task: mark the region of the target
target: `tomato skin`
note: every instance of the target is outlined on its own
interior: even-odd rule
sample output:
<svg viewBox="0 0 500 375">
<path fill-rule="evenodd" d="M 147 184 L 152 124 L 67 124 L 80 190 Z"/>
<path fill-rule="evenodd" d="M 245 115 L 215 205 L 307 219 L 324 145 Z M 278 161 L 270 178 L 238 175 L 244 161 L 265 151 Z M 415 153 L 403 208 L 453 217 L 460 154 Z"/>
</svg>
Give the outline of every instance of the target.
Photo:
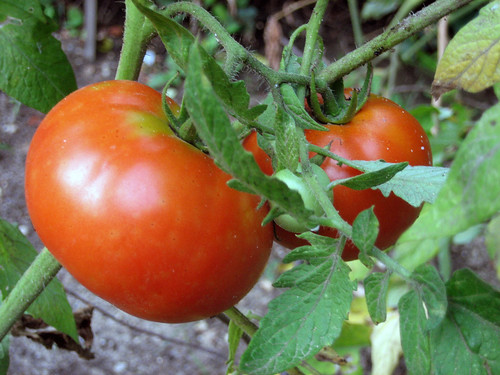
<svg viewBox="0 0 500 375">
<path fill-rule="evenodd" d="M 255 210 L 261 198 L 231 189 L 226 184 L 230 176 L 216 167 L 212 159 L 175 136 L 170 129 L 161 106 L 161 94 L 146 86 L 133 81 L 108 81 L 85 87 L 69 95 L 51 110 L 36 131 L 27 156 L 25 188 L 28 209 L 34 226 L 44 244 L 60 262 L 77 280 L 94 293 L 132 315 L 149 320 L 174 323 L 198 320 L 218 314 L 237 303 L 256 283 L 267 261 L 273 241 L 272 226 L 260 226 L 268 209 Z M 174 112 L 179 109 L 172 100 L 169 105 Z"/>
<path fill-rule="evenodd" d="M 408 161 L 410 165 L 432 165 L 432 157 L 430 145 L 427 135 L 416 119 L 394 102 L 379 96 L 371 95 L 364 106 L 346 125 L 326 125 L 328 131 L 305 130 L 307 141 L 322 148 L 331 143 L 330 151 L 350 160 L 377 160 L 382 159 L 388 162 L 395 163 Z M 333 191 L 334 205 L 344 220 L 351 224 L 360 212 L 373 206 L 380 224 L 379 233 L 376 244 L 381 249 L 385 249 L 394 244 L 402 233 L 415 221 L 421 211 L 421 207 L 414 207 L 392 193 L 385 198 L 379 190 L 368 189 L 361 191 L 356 191 L 344 186 L 336 186 Z M 357 175 L 359 171 L 344 165 L 340 167 L 334 160 L 327 158 L 321 166 L 332 181 Z M 291 249 L 308 243 L 299 239 L 294 234 L 276 226 L 276 241 Z M 269 175 L 270 164 L 264 164 L 263 150 L 257 147 L 252 138 L 256 138 L 256 134 L 252 132 L 244 142 L 245 148 L 253 153 L 262 170 Z M 342 255 L 344 260 L 356 259 L 359 251 L 352 242 L 348 241 Z M 318 233 L 332 237 L 338 236 L 338 232 L 332 228 L 321 227 Z"/>
</svg>

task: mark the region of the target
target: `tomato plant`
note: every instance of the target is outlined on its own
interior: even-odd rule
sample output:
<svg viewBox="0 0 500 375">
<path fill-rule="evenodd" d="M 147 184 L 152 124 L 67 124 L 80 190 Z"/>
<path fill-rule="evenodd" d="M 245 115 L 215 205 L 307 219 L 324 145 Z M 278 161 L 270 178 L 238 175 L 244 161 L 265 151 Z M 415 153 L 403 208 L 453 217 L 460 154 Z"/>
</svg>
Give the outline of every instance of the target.
<svg viewBox="0 0 500 375">
<path fill-rule="evenodd" d="M 211 369 L 213 373 L 277 374 L 360 372 L 370 352 L 372 372 L 390 375 L 400 363 L 402 349 L 407 373 L 500 373 L 498 354 L 500 327 L 500 292 L 468 270 L 456 270 L 455 245 L 480 235 L 499 270 L 498 238 L 500 135 L 498 103 L 487 110 L 481 93 L 481 116 L 467 115 L 467 132 L 458 132 L 448 105 L 465 103 L 453 92 L 427 105 L 419 121 L 442 150 L 451 150 L 451 168 L 433 166 L 429 142 L 419 123 L 399 106 L 369 91 L 402 101 L 427 102 L 429 90 L 435 99 L 452 88 L 475 93 L 489 88 L 499 81 L 495 53 L 499 38 L 500 0 L 443 0 L 391 9 L 373 25 L 368 39 L 354 2 L 349 7 L 356 49 L 339 56 L 351 40 L 323 40 L 322 21 L 336 18 L 339 8 L 327 0 L 316 0 L 311 10 L 309 19 L 285 37 L 282 23 L 297 7 L 273 6 L 264 28 L 265 60 L 240 43 L 200 2 L 168 1 L 162 9 L 149 0 L 126 0 L 123 41 L 114 81 L 91 85 L 78 91 L 74 73 L 41 0 L 0 1 L 0 47 L 2 51 L 0 91 L 48 115 L 36 133 L 26 161 L 26 198 L 32 221 L 46 248 L 37 254 L 24 236 L 33 234 L 26 212 L 17 228 L 0 220 L 0 375 L 7 373 L 9 332 L 40 339 L 50 347 L 44 335 L 32 335 L 30 320 L 20 319 L 25 312 L 55 328 L 54 343 L 79 353 L 90 353 L 87 323 L 75 318 L 61 286 L 53 279 L 62 265 L 93 292 L 137 317 L 165 322 L 183 322 L 217 315 L 226 324 L 229 318 L 227 370 Z M 265 274 L 281 292 L 252 301 L 252 315 L 232 306 L 251 289 L 265 266 L 274 237 L 294 250 L 284 253 L 279 275 Z M 0 167 L 25 157 L 25 137 L 18 148 L 11 143 L 22 124 L 16 104 L 1 126 Z M 164 77 L 174 77 L 173 66 L 182 74 L 164 87 L 182 83 L 182 108 L 136 81 L 157 70 Z M 162 41 L 171 64 L 164 69 L 142 70 L 145 52 L 156 35 Z M 401 81 L 403 55 L 415 57 L 433 71 L 439 58 L 431 90 L 420 69 Z M 18 162 L 0 183 L 0 198 L 10 200 L 10 191 L 22 190 L 10 181 L 24 168 Z M 245 1 L 230 2 L 227 14 L 245 20 Z M 451 22 L 454 35 L 442 55 L 432 49 L 443 44 Z M 0 204 L 1 214 L 16 222 L 8 204 Z M 217 58 L 206 47 L 206 35 L 217 45 Z M 358 84 L 364 71 L 361 89 L 345 93 L 344 85 Z M 95 324 L 95 336 L 112 327 Z M 358 257 L 364 266 L 344 262 Z M 401 56 L 386 61 L 387 51 Z M 243 352 L 237 347 L 243 338 L 247 345 Z M 367 0 L 364 14 L 375 4 Z M 390 253 L 381 251 L 397 241 Z M 250 76 L 258 85 L 244 83 Z M 97 78 L 83 75 L 84 83 Z M 375 27 L 385 31 L 376 37 Z M 497 86 L 490 93 L 500 95 Z"/>
<path fill-rule="evenodd" d="M 272 243 L 272 227 L 260 225 L 266 213 L 266 208 L 256 210 L 260 197 L 230 189 L 226 184 L 230 176 L 216 167 L 212 159 L 191 145 L 176 137 L 170 128 L 162 109 L 161 94 L 148 87 L 134 81 L 110 81 L 88 86 L 69 95 L 51 110 L 37 130 L 27 155 L 25 191 L 28 208 L 34 226 L 43 242 L 64 267 L 91 291 L 131 314 L 150 320 L 168 322 L 182 322 L 206 318 L 222 312 L 237 303 L 255 284 L 267 261 Z M 167 98 L 170 109 L 178 111 L 177 105 Z"/>
<path fill-rule="evenodd" d="M 312 144 L 322 147 L 329 146 L 331 152 L 350 160 L 384 160 L 391 163 L 407 162 L 411 165 L 432 165 L 432 156 L 429 141 L 425 131 L 414 117 L 395 103 L 383 97 L 371 95 L 361 110 L 345 125 L 327 125 L 328 131 L 305 130 L 306 139 Z M 418 217 L 421 207 L 414 207 L 393 194 L 386 197 L 378 190 L 367 189 L 359 191 L 338 184 L 333 190 L 334 205 L 344 219 L 351 224 L 360 212 L 373 206 L 380 225 L 376 245 L 381 249 L 385 249 L 394 244 L 399 237 Z M 353 168 L 343 165 L 327 157 L 321 166 L 332 181 L 352 177 L 361 173 Z M 253 153 L 258 164 L 266 174 L 272 174 L 271 160 L 257 144 L 257 135 L 255 131 L 244 140 L 244 147 Z M 292 249 L 308 243 L 296 237 L 295 233 L 287 231 L 276 225 L 276 238 L 278 242 Z M 343 253 L 343 260 L 356 259 L 359 251 L 349 239 Z M 337 229 L 322 227 L 317 233 L 333 237 L 338 236 Z"/>
</svg>

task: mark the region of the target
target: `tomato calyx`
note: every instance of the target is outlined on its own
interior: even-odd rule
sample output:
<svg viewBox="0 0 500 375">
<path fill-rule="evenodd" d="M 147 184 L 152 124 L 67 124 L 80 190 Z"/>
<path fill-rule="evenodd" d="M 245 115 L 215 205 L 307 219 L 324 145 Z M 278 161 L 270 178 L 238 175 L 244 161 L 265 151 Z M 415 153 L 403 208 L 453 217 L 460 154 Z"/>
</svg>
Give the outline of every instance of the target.
<svg viewBox="0 0 500 375">
<path fill-rule="evenodd" d="M 356 114 L 365 104 L 370 94 L 371 83 L 373 75 L 373 70 L 371 64 L 368 64 L 365 79 L 362 88 L 358 90 L 354 89 L 345 89 L 342 78 L 323 90 L 317 91 L 314 72 L 311 72 L 311 79 L 309 100 L 306 100 L 306 108 L 311 115 L 319 122 L 325 124 L 345 124 L 351 121 Z"/>
</svg>

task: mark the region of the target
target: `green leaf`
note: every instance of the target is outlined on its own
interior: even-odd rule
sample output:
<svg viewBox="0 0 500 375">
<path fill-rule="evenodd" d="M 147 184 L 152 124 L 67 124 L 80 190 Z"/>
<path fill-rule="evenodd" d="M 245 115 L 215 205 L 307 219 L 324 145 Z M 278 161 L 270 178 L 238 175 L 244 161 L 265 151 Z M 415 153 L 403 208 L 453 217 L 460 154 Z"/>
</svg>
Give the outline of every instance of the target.
<svg viewBox="0 0 500 375">
<path fill-rule="evenodd" d="M 236 324 L 231 319 L 228 328 L 228 335 L 229 357 L 227 363 L 228 365 L 226 375 L 233 373 L 234 369 L 233 368 L 237 350 L 240 342 L 243 335 L 243 330 Z"/>
<path fill-rule="evenodd" d="M 444 239 L 464 231 L 470 227 L 488 220 L 500 210 L 500 171 L 498 167 L 500 163 L 500 103 L 485 111 L 476 125 L 469 133 L 457 153 L 447 179 L 436 200 L 433 205 L 425 206 L 419 218 L 407 232 L 399 240 L 394 253 L 395 258 L 404 265 L 411 265 L 417 250 L 420 261 L 427 261 L 436 255 L 440 247 L 440 242 Z"/>
<path fill-rule="evenodd" d="M 382 272 L 374 272 L 366 277 L 363 284 L 364 284 L 366 301 L 369 313 L 372 320 L 376 325 L 386 320 L 387 312 L 387 296 L 389 281 L 391 274 L 390 272 L 380 273 Z"/>
<path fill-rule="evenodd" d="M 438 65 L 432 87 L 434 96 L 439 96 L 445 92 L 455 88 L 461 88 L 470 92 L 478 92 L 491 86 L 500 80 L 500 66 L 497 61 L 500 53 L 500 0 L 495 0 L 481 9 L 478 16 L 462 28 L 458 32 L 449 43 Z"/>
<path fill-rule="evenodd" d="M 431 368 L 429 334 L 430 330 L 434 329 L 442 323 L 446 313 L 448 304 L 445 286 L 436 269 L 429 265 L 424 265 L 417 268 L 413 273 L 411 277 L 414 282 L 413 290 L 404 295 L 399 302 L 401 339 L 403 350 L 405 354 L 405 361 L 411 374 L 428 374 Z"/>
<path fill-rule="evenodd" d="M 304 103 L 300 101 L 292 86 L 288 84 L 282 84 L 280 89 L 283 99 L 285 106 L 288 111 L 292 116 L 297 124 L 304 129 L 311 129 L 323 131 L 327 130 L 325 127 L 317 123 L 307 112 L 305 108 Z"/>
<path fill-rule="evenodd" d="M 377 186 L 385 183 L 395 176 L 399 172 L 403 170 L 408 166 L 407 162 L 395 164 L 391 164 L 379 161 L 377 161 L 377 166 L 380 166 L 381 168 L 373 171 L 367 172 L 345 180 L 335 182 L 355 190 L 361 190 Z"/>
<path fill-rule="evenodd" d="M 305 232 L 305 233 L 298 235 L 298 237 L 307 241 L 314 246 L 304 245 L 296 248 L 283 257 L 283 263 L 290 263 L 299 260 L 306 260 L 311 261 L 315 258 L 325 258 L 333 253 L 338 245 L 339 240 L 334 238 L 318 235 L 311 232 Z"/>
<path fill-rule="evenodd" d="M 0 375 L 7 375 L 7 373 L 9 366 L 10 361 L 9 358 L 9 335 L 6 335 L 0 342 Z"/>
<path fill-rule="evenodd" d="M 405 357 L 405 362 L 410 374 L 415 374 L 422 375 L 429 374 L 431 366 L 430 353 L 430 346 L 428 337 L 426 330 L 427 321 L 424 306 L 420 297 L 416 291 L 412 290 L 403 296 L 399 301 L 398 306 L 400 313 L 400 327 L 401 343 Z"/>
<path fill-rule="evenodd" d="M 224 104 L 227 109 L 242 122 L 254 120 L 263 113 L 267 106 L 265 105 L 258 105 L 249 109 L 250 99 L 243 80 L 232 82 L 224 71 L 215 60 L 203 48 L 200 52 L 205 72 L 212 83 L 213 87 L 219 98 Z M 152 22 L 165 46 L 166 50 L 175 62 L 181 69 L 186 70 L 189 64 L 189 52 L 191 48 L 196 42 L 196 38 L 185 28 L 173 20 L 152 9 L 144 5 L 143 1 L 133 0 L 138 9 Z"/>
<path fill-rule="evenodd" d="M 466 269 L 455 272 L 446 285 L 448 304 L 446 316 L 438 325 L 429 330 L 427 311 L 418 291 L 411 291 L 401 298 L 399 305 L 401 316 L 401 330 L 402 344 L 405 355 L 405 361 L 411 374 L 429 374 L 432 367 L 432 374 L 440 375 L 455 374 L 459 375 L 482 374 L 486 375 L 499 373 L 500 369 L 500 292 L 477 277 L 472 271 Z"/>
<path fill-rule="evenodd" d="M 277 107 L 275 122 L 275 126 L 276 142 L 275 142 L 277 162 L 277 171 L 281 169 L 288 169 L 295 172 L 299 163 L 299 144 L 300 140 L 298 136 L 294 121 L 291 116 L 287 113 L 281 107 Z"/>
<path fill-rule="evenodd" d="M 426 323 L 425 328 L 428 330 L 434 328 L 441 323 L 445 316 L 447 309 L 446 287 L 444 283 L 435 267 L 428 265 L 423 265 L 416 268 L 411 277 L 416 284 L 415 287 L 421 299 L 425 311 Z"/>
<path fill-rule="evenodd" d="M 213 89 L 212 83 L 204 72 L 202 60 L 202 50 L 194 44 L 190 54 L 185 89 L 186 107 L 200 137 L 205 143 L 212 156 L 220 168 L 233 176 L 239 182 L 237 186 L 238 190 L 242 190 L 256 194 L 276 203 L 281 209 L 303 220 L 308 220 L 311 212 L 305 208 L 299 193 L 288 188 L 286 184 L 275 178 L 265 175 L 260 169 L 252 155 L 243 149 L 238 137 L 221 105 L 218 98 Z"/>
<path fill-rule="evenodd" d="M 34 260 L 37 254 L 36 250 L 32 246 L 16 227 L 5 221 L 0 218 L 0 288 L 4 300 L 25 271 Z M 66 298 L 66 295 L 61 284 L 57 279 L 53 279 L 29 308 L 27 312 L 35 318 L 41 318 L 44 322 L 69 335 L 78 343 L 78 336 L 71 308 Z"/>
<path fill-rule="evenodd" d="M 361 212 L 356 218 L 353 223 L 352 239 L 357 248 L 360 250 L 359 259 L 365 266 L 369 268 L 373 267 L 374 263 L 368 255 L 372 249 L 378 236 L 379 228 L 379 222 L 373 211 L 373 206 Z"/>
<path fill-rule="evenodd" d="M 245 373 L 262 375 L 278 373 L 298 364 L 304 359 L 316 353 L 323 347 L 331 344 L 340 334 L 343 322 L 347 317 L 352 299 L 352 293 L 356 286 L 348 279 L 349 267 L 337 256 L 326 257 L 322 262 L 314 264 L 302 264 L 285 273 L 275 282 L 279 286 L 290 286 L 290 288 L 269 303 L 269 313 L 262 319 L 260 327 L 242 356 L 240 366 Z"/>
<path fill-rule="evenodd" d="M 430 345 L 434 374 L 441 375 L 500 374 L 500 292 L 480 279 L 471 270 L 464 269 L 455 272 L 446 286 L 449 300 L 449 306 L 446 318 L 440 326 L 430 332 Z"/>
<path fill-rule="evenodd" d="M 0 5 L 0 27 L 0 89 L 8 95 L 33 108 L 46 113 L 64 97 L 77 88 L 75 76 L 71 66 L 61 47 L 61 43 L 51 35 L 56 29 L 52 22 L 45 18 L 39 2 L 34 0 L 3 0 Z"/>
<path fill-rule="evenodd" d="M 384 196 L 388 196 L 391 192 L 403 199 L 415 207 L 419 206 L 424 202 L 433 203 L 446 180 L 448 173 L 448 169 L 440 167 L 416 166 L 407 166 L 398 172 L 388 181 L 373 187 L 373 189 L 379 189 Z M 390 173 L 395 172 L 387 166 L 392 164 L 381 161 L 353 161 L 360 169 L 367 172 L 384 171 L 387 169 Z M 404 165 L 404 163 L 394 164 L 394 167 Z"/>
</svg>

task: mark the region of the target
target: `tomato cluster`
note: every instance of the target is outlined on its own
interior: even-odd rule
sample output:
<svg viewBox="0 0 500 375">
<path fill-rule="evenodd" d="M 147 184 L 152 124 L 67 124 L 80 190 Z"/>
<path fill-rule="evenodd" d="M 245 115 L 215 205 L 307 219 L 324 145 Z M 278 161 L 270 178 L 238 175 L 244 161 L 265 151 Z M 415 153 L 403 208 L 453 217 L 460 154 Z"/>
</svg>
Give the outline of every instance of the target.
<svg viewBox="0 0 500 375">
<path fill-rule="evenodd" d="M 370 95 L 365 105 L 347 124 L 341 125 L 326 124 L 327 131 L 305 130 L 305 136 L 310 143 L 322 147 L 329 147 L 330 151 L 350 160 L 384 160 L 392 163 L 407 162 L 411 165 L 421 165 L 428 166 L 432 164 L 432 156 L 429 140 L 424 130 L 414 117 L 395 103 L 380 96 Z M 374 212 L 380 223 L 379 234 L 375 244 L 381 249 L 385 249 L 394 244 L 402 233 L 414 222 L 420 213 L 421 207 L 414 207 L 392 193 L 385 198 L 379 190 L 368 189 L 359 191 L 340 185 L 333 188 L 333 204 L 343 219 L 351 224 L 360 212 L 374 205 Z M 252 153 L 263 172 L 269 175 L 273 173 L 271 160 L 263 150 L 258 146 L 256 133 L 252 133 L 244 140 L 244 147 Z M 335 160 L 326 158 L 321 166 L 332 181 L 351 177 L 362 173 L 345 165 L 339 165 Z M 291 249 L 306 244 L 304 240 L 297 238 L 295 234 L 276 225 L 276 241 Z M 356 259 L 359 251 L 352 242 L 348 240 L 342 256 L 346 260 Z M 333 237 L 339 236 L 334 228 L 321 227 L 317 233 Z"/>
<path fill-rule="evenodd" d="M 25 188 L 27 205 L 34 226 L 43 243 L 70 273 L 91 291 L 129 313 L 145 319 L 166 322 L 185 322 L 213 316 L 234 305 L 254 286 L 266 264 L 273 241 L 273 227 L 260 225 L 268 212 L 267 206 L 258 209 L 260 197 L 231 189 L 227 185 L 230 176 L 218 168 L 210 157 L 177 137 L 170 128 L 162 107 L 162 95 L 145 85 L 130 81 L 107 81 L 85 87 L 69 95 L 52 109 L 36 131 L 27 156 Z M 309 142 L 352 160 L 383 160 L 396 163 L 406 161 L 413 165 L 430 165 L 432 160 L 429 142 L 419 123 L 408 113 L 390 100 L 372 95 L 362 109 L 346 125 L 326 125 L 328 131 L 306 130 L 305 135 Z M 361 211 L 373 206 L 380 223 L 380 230 L 376 245 L 382 249 L 394 244 L 401 233 L 413 223 L 421 210 L 392 195 L 385 197 L 378 190 L 355 191 L 342 185 L 333 189 L 334 205 L 345 220 L 351 223 Z M 326 158 L 318 170 L 327 182 L 356 175 L 361 172 Z M 244 140 L 244 147 L 252 152 L 262 170 L 269 175 L 273 174 L 271 159 L 257 144 L 256 132 Z M 292 233 L 276 225 L 274 234 L 277 241 L 291 248 L 306 244 Z M 359 250 L 349 241 L 342 256 L 345 260 L 356 259 Z M 335 229 L 321 227 L 318 233 L 334 237 L 338 235 Z M 180 110 L 175 102 L 167 98 L 167 104 L 175 114 Z M 295 219 L 285 216 L 278 223 L 290 223 Z M 320 210 L 314 202 L 305 202 L 315 211 Z"/>
<path fill-rule="evenodd" d="M 260 197 L 230 189 L 226 183 L 230 176 L 219 169 L 211 158 L 173 134 L 162 109 L 161 94 L 146 86 L 133 81 L 109 81 L 87 86 L 69 95 L 51 110 L 36 131 L 27 156 L 25 188 L 28 209 L 34 226 L 43 243 L 69 272 L 91 291 L 127 312 L 145 319 L 166 322 L 185 322 L 213 316 L 234 305 L 254 286 L 266 264 L 273 241 L 272 225 L 260 226 L 267 213 L 267 208 L 257 209 Z M 169 99 L 167 104 L 175 112 L 179 107 Z"/>
</svg>

